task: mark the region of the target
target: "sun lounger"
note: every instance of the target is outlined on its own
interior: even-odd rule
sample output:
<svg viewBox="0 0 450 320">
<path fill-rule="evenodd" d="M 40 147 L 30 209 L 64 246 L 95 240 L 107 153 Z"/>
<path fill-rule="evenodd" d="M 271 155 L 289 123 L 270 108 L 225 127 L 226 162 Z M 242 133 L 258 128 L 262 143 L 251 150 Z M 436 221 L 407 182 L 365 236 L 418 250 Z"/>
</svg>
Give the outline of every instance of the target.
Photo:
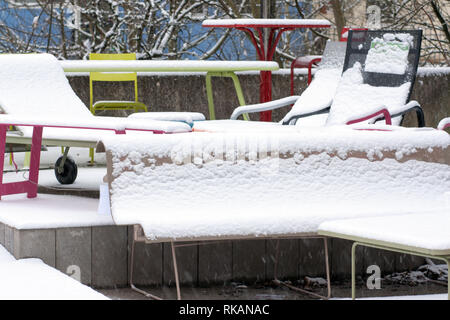
<svg viewBox="0 0 450 320">
<path fill-rule="evenodd" d="M 40 154 L 43 142 L 43 131 L 46 130 L 62 131 L 67 130 L 89 131 L 93 134 L 96 133 L 102 137 L 108 136 L 97 132 L 109 131 L 121 135 L 125 135 L 128 131 L 130 136 L 139 136 L 144 139 L 154 134 L 184 132 L 189 126 L 184 123 L 182 127 L 178 124 L 170 122 L 135 120 L 116 118 L 111 119 L 107 118 L 75 119 L 50 119 L 40 116 L 17 116 L 0 114 L 0 200 L 2 195 L 9 195 L 23 193 L 27 193 L 28 198 L 33 198 L 37 196 L 38 183 L 40 159 Z M 31 144 L 30 166 L 28 180 L 17 182 L 3 183 L 4 156 L 6 151 L 7 131 L 10 126 L 21 127 L 27 129 L 32 128 L 32 135 L 28 142 Z M 60 175 L 65 178 L 69 175 L 76 174 L 72 171 L 68 170 Z"/>
<path fill-rule="evenodd" d="M 106 135 L 115 133 L 96 130 L 79 130 L 73 127 L 81 126 L 97 128 L 120 126 L 152 128 L 154 132 L 166 133 L 185 132 L 191 132 L 190 125 L 179 122 L 166 122 L 138 119 L 121 119 L 113 117 L 95 117 L 73 91 L 61 67 L 56 58 L 48 54 L 2 54 L 0 58 L 0 112 L 11 116 L 10 120 L 18 125 L 14 127 L 14 131 L 8 131 L 6 141 L 8 145 L 31 145 L 33 127 L 18 124 L 31 124 L 29 120 L 44 119 L 47 124 L 57 124 L 58 128 L 50 126 L 44 130 L 42 144 L 46 146 L 61 146 L 66 147 L 65 155 L 58 160 L 55 171 L 58 180 L 62 183 L 72 183 L 76 175 L 76 167 L 74 162 L 67 158 L 67 153 L 70 147 L 78 147 L 95 148 L 97 141 Z M 77 121 L 77 124 L 65 126 L 70 128 L 63 128 L 65 123 Z"/>
<path fill-rule="evenodd" d="M 419 127 L 426 126 L 422 110 L 418 102 L 414 101 L 409 101 L 414 84 L 420 52 L 421 42 L 421 31 L 378 31 L 350 30 L 344 59 L 340 47 L 346 43 L 340 43 L 330 47 L 330 53 L 325 52 L 320 66 L 316 72 L 314 79 L 301 96 L 293 96 L 269 102 L 239 107 L 235 109 L 230 119 L 235 121 L 217 123 L 209 121 L 199 123 L 194 126 L 194 130 L 207 131 L 212 131 L 220 126 L 220 131 L 234 131 L 234 123 L 241 115 L 256 112 L 271 110 L 294 104 L 292 108 L 280 122 L 285 125 L 293 124 L 305 126 L 326 126 L 358 122 L 372 123 L 384 120 L 386 112 L 378 113 L 385 108 L 391 119 L 390 123 L 400 125 L 405 114 L 409 112 L 416 112 Z"/>
<path fill-rule="evenodd" d="M 113 219 L 117 225 L 135 225 L 133 242 L 142 241 L 149 243 L 168 242 L 172 244 L 174 263 L 176 267 L 175 249 L 179 241 L 198 242 L 217 240 L 281 238 L 301 238 L 305 236 L 317 236 L 317 229 L 323 221 L 366 216 L 391 215 L 441 210 L 445 202 L 443 191 L 450 189 L 450 136 L 445 132 L 429 128 L 409 128 L 375 125 L 378 130 L 373 132 L 373 125 L 358 125 L 303 129 L 297 126 L 280 126 L 268 132 L 204 133 L 192 133 L 188 135 L 153 135 L 144 141 L 124 137 L 104 140 L 98 145 L 97 152 L 106 151 L 109 200 Z"/>
<path fill-rule="evenodd" d="M 352 248 L 352 299 L 356 299 L 356 246 L 370 247 L 388 251 L 398 252 L 441 260 L 445 262 L 450 270 L 450 194 L 447 182 L 440 191 L 443 201 L 439 209 L 425 208 L 416 211 L 413 204 L 406 205 L 412 212 L 421 212 L 417 214 L 409 214 L 396 216 L 384 215 L 377 217 L 336 220 L 323 222 L 318 229 L 318 234 L 325 236 L 339 238 L 354 241 Z M 450 126 L 450 118 L 443 118 L 438 125 L 438 130 L 444 130 Z M 448 168 L 443 168 L 441 179 L 448 181 Z M 450 161 L 450 153 L 448 149 L 444 154 L 444 160 L 448 165 Z M 450 277 L 448 283 L 448 298 L 450 301 Z"/>
<path fill-rule="evenodd" d="M 403 253 L 436 259 L 444 261 L 450 269 L 450 203 L 442 212 L 436 213 L 408 214 L 408 215 L 376 217 L 368 218 L 348 219 L 325 222 L 319 226 L 318 233 L 324 236 L 344 239 L 353 241 L 352 252 L 352 299 L 356 298 L 355 284 L 356 276 L 356 260 L 355 251 L 357 246 L 371 247 L 383 250 Z M 450 301 L 450 277 L 448 283 L 448 298 Z"/>
</svg>

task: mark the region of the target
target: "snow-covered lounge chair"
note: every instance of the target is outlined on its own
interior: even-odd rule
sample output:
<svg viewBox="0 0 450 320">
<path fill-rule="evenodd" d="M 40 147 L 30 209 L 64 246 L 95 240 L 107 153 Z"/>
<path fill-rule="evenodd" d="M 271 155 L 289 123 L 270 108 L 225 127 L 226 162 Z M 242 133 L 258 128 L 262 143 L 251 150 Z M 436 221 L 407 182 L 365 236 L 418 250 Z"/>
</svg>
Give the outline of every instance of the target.
<svg viewBox="0 0 450 320">
<path fill-rule="evenodd" d="M 351 271 L 352 287 L 352 299 L 356 299 L 356 246 L 370 247 L 390 251 L 404 253 L 441 260 L 445 262 L 450 271 L 450 190 L 444 194 L 446 201 L 440 210 L 425 210 L 419 213 L 394 216 L 369 217 L 337 220 L 323 222 L 318 229 L 318 234 L 329 237 L 339 238 L 354 241 L 351 254 L 352 267 Z M 444 118 L 437 126 L 440 131 L 450 127 L 450 118 Z M 450 152 L 446 152 L 444 156 L 448 164 L 450 160 Z M 450 301 L 450 276 L 448 282 L 448 298 Z M 441 178 L 448 180 L 448 175 Z M 447 190 L 444 185 L 443 193 Z"/>
<path fill-rule="evenodd" d="M 194 132 L 188 135 L 154 135 L 142 141 L 123 136 L 118 139 L 104 139 L 97 147 L 98 152 L 106 151 L 109 198 L 105 197 L 109 203 L 114 221 L 119 225 L 134 225 L 134 242 L 143 241 L 149 243 L 171 243 L 179 298 L 180 292 L 176 263 L 175 249 L 180 241 L 193 243 L 214 240 L 318 237 L 317 231 L 320 224 L 325 221 L 348 218 L 430 212 L 440 212 L 446 204 L 445 190 L 450 190 L 450 134 L 431 128 L 408 128 L 385 125 L 357 124 L 353 126 L 333 126 L 317 128 L 303 128 L 299 126 L 280 126 L 279 130 L 217 133 Z M 133 282 L 134 258 L 131 262 L 131 286 L 136 289 Z M 327 278 L 329 274 L 328 262 L 326 258 Z M 327 250 L 325 241 L 325 258 Z"/>
<path fill-rule="evenodd" d="M 166 122 L 149 119 L 120 118 L 110 117 L 96 117 L 91 114 L 88 109 L 71 88 L 62 68 L 56 58 L 48 54 L 1 54 L 0 59 L 0 112 L 8 115 L 13 124 L 18 124 L 13 131 L 8 131 L 6 139 L 7 145 L 6 152 L 19 149 L 27 150 L 26 146 L 31 144 L 33 127 L 25 125 L 31 120 L 37 124 L 37 119 L 43 120 L 42 125 L 49 124 L 71 127 L 70 123 L 75 121 L 78 126 L 97 128 L 106 126 L 152 130 L 159 133 L 190 132 L 192 124 L 177 122 Z M 60 183 L 72 183 L 76 177 L 76 163 L 66 156 L 70 147 L 78 147 L 95 148 L 97 141 L 106 135 L 115 133 L 102 130 L 82 130 L 71 128 L 61 128 L 49 127 L 44 130 L 42 145 L 47 146 L 61 146 L 66 147 L 64 155 L 56 161 L 55 170 L 56 177 Z M 162 119 L 161 114 L 157 114 L 154 119 Z M 178 114 L 173 120 L 180 120 Z"/>
<path fill-rule="evenodd" d="M 242 115 L 250 113 L 271 110 L 295 104 L 280 123 L 270 124 L 274 126 L 294 124 L 305 126 L 323 126 L 352 123 L 359 121 L 363 121 L 367 123 L 383 120 L 385 112 L 381 112 L 382 108 L 388 112 L 393 124 L 397 125 L 401 124 L 404 113 L 416 111 L 419 127 L 423 127 L 425 123 L 422 109 L 417 101 L 409 101 L 414 84 L 420 52 L 422 30 L 406 31 L 384 31 L 350 30 L 343 62 L 343 67 L 339 69 L 339 55 L 329 55 L 337 58 L 327 62 L 325 53 L 322 63 L 315 74 L 314 80 L 301 96 L 293 96 L 265 103 L 239 107 L 234 110 L 230 120 L 214 121 L 207 121 L 196 124 L 193 130 L 204 131 L 232 131 L 239 128 L 246 129 L 246 124 L 236 119 Z M 267 124 L 256 123 L 247 129 L 260 128 L 265 131 L 269 128 Z M 328 68 L 331 63 L 335 68 Z"/>
<path fill-rule="evenodd" d="M 441 212 L 435 213 L 408 214 L 404 215 L 346 219 L 325 222 L 320 225 L 318 233 L 325 236 L 349 240 L 353 241 L 352 251 L 351 255 L 352 263 L 351 275 L 352 281 L 352 299 L 356 298 L 356 246 L 369 247 L 389 251 L 403 253 L 445 261 L 450 271 L 450 203 L 446 208 L 444 207 Z M 448 298 L 450 301 L 450 277 L 448 280 Z"/>
</svg>

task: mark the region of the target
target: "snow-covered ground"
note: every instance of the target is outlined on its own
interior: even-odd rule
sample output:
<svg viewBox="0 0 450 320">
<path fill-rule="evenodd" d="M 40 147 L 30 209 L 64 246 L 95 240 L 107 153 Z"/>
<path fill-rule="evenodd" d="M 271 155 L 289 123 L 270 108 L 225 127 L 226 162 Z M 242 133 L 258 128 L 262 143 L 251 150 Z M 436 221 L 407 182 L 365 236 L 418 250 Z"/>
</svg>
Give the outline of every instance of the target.
<svg viewBox="0 0 450 320">
<path fill-rule="evenodd" d="M 95 166 L 91 167 L 87 165 L 90 161 L 88 148 L 71 148 L 68 155 L 75 161 L 78 167 L 78 173 L 76 181 L 70 185 L 62 185 L 56 180 L 54 172 L 54 163 L 61 155 L 61 147 L 49 147 L 47 151 L 42 151 L 40 165 L 41 169 L 39 175 L 39 184 L 44 187 L 62 189 L 69 189 L 98 190 L 106 173 L 106 166 L 105 153 L 95 154 Z M 10 155 L 6 154 L 4 162 L 4 168 L 5 172 L 3 178 L 3 182 L 10 182 L 21 181 L 28 177 L 28 171 L 22 171 L 16 172 L 14 164 L 10 164 Z M 23 169 L 25 153 L 14 153 L 13 159 L 19 170 Z"/>
<path fill-rule="evenodd" d="M 0 245 L 0 300 L 5 299 L 19 299 L 23 300 L 34 299 L 44 300 L 48 299 L 53 300 L 103 300 L 108 298 L 98 292 L 42 262 L 40 259 L 23 259 L 17 260 L 7 252 L 5 248 Z"/>
</svg>

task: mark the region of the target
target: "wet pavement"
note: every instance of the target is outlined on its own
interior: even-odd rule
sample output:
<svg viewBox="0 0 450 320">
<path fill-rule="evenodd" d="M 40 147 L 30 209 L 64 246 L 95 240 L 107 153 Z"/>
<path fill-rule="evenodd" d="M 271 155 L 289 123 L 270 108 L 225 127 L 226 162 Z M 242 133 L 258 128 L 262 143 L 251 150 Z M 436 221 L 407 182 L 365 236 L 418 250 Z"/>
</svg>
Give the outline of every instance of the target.
<svg viewBox="0 0 450 320">
<path fill-rule="evenodd" d="M 227 285 L 206 287 L 181 287 L 181 293 L 182 299 L 191 300 L 305 300 L 318 299 L 311 296 L 293 291 L 287 288 L 274 286 L 268 284 L 254 285 L 248 285 L 232 283 Z M 413 285 L 385 283 L 382 283 L 381 289 L 376 289 L 370 290 L 361 284 L 357 286 L 356 294 L 358 298 L 367 297 L 380 297 L 399 296 L 416 295 L 443 294 L 447 293 L 447 289 L 445 285 L 430 282 Z M 128 288 L 119 288 L 115 289 L 99 289 L 98 291 L 112 299 L 117 300 L 125 299 L 130 300 L 142 300 L 151 299 Z M 349 281 L 332 283 L 332 298 L 351 298 L 351 286 Z M 155 287 L 153 288 L 141 288 L 165 299 L 176 299 L 176 287 Z M 326 288 L 315 288 L 311 291 L 324 295 L 326 294 Z"/>
</svg>

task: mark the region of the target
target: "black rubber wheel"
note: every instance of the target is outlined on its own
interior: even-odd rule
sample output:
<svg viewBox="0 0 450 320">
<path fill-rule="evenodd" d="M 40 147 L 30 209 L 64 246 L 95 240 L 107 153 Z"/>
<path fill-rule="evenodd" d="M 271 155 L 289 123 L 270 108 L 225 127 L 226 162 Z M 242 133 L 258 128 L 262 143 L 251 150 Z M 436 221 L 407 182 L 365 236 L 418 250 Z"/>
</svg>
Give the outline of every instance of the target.
<svg viewBox="0 0 450 320">
<path fill-rule="evenodd" d="M 63 157 L 61 156 L 62 157 L 58 158 L 55 164 L 55 168 L 54 170 L 56 178 L 60 184 L 71 184 L 76 180 L 77 176 L 77 166 L 75 162 L 75 161 L 68 157 L 64 163 L 63 172 L 59 173 L 58 168 L 61 162 Z"/>
</svg>

